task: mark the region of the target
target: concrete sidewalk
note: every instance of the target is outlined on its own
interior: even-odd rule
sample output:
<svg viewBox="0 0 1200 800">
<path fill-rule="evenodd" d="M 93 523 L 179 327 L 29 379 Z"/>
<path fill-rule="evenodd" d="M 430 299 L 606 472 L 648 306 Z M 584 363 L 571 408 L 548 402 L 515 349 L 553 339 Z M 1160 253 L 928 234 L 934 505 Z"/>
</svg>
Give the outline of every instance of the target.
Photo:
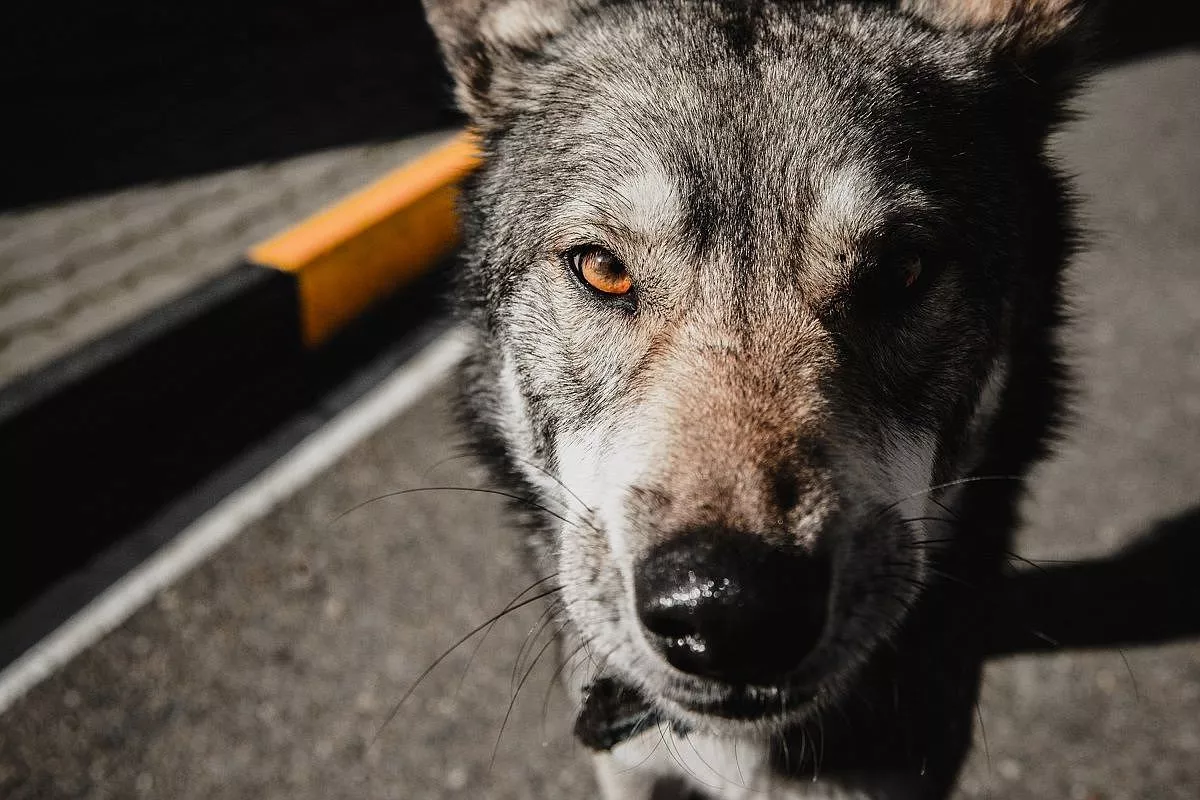
<svg viewBox="0 0 1200 800">
<path fill-rule="evenodd" d="M 0 717 L 0 796 L 14 800 L 38 798 L 558 798 L 595 796 L 585 757 L 570 739 L 571 711 L 550 681 L 550 650 L 528 682 L 491 760 L 513 687 L 513 665 L 527 632 L 538 627 L 539 608 L 497 626 L 466 671 L 470 647 L 443 663 L 374 744 L 369 743 L 406 686 L 452 642 L 532 582 L 495 498 L 447 490 L 380 500 L 337 518 L 362 501 L 413 486 L 479 486 L 466 461 L 442 462 L 462 439 L 448 420 L 448 393 L 439 389 L 131 619 Z M 1197 507 L 1200 469 L 1200 160 L 1200 53 L 1170 53 L 1103 73 L 1085 99 L 1086 116 L 1059 145 L 1068 166 L 1079 173 L 1089 225 L 1100 234 L 1073 274 L 1078 317 L 1070 339 L 1081 369 L 1080 415 L 1060 456 L 1036 473 L 1019 551 L 1030 558 L 1079 559 L 1108 553 L 1152 522 Z M 1200 644 L 1194 639 L 1165 646 L 1007 658 L 990 665 L 980 713 L 982 729 L 957 798 L 1194 799 L 1200 789 Z M 552 628 L 533 636 L 535 656 Z"/>
<path fill-rule="evenodd" d="M 229 268 L 247 249 L 361 187 L 447 138 L 447 133 L 433 133 L 384 144 L 351 147 L 101 195 L 79 198 L 45 207 L 0 213 L 0 386 L 97 337 L 135 319 Z"/>
</svg>

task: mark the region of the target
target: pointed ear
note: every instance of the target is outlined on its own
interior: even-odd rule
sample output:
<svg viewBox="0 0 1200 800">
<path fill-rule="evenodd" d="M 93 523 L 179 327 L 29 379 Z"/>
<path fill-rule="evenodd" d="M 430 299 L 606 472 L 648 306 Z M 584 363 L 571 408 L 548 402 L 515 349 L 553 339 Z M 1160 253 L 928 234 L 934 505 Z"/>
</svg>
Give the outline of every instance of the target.
<svg viewBox="0 0 1200 800">
<path fill-rule="evenodd" d="M 456 85 L 456 96 L 461 107 L 477 126 L 485 129 L 496 123 L 520 98 L 520 82 L 517 74 L 522 62 L 536 56 L 549 41 L 564 31 L 591 7 L 599 4 L 600 0 L 423 0 L 428 19 L 440 43 L 443 55 Z"/>
<path fill-rule="evenodd" d="M 1072 90 L 1085 70 L 1094 20 L 1095 2 L 1087 3 L 1082 0 L 901 0 L 900 7 L 939 29 L 977 34 L 996 55 L 1013 66 L 1022 77 L 1040 87 L 1040 93 L 1048 102 L 1059 103 Z"/>
</svg>

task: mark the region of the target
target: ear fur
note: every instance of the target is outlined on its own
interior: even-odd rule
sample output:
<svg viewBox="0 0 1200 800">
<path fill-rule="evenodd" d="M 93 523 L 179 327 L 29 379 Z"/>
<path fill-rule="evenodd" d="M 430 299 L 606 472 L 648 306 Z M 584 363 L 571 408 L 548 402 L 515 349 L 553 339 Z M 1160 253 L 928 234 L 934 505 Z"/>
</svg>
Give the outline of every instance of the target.
<svg viewBox="0 0 1200 800">
<path fill-rule="evenodd" d="M 519 85 L 513 72 L 521 61 L 535 56 L 545 45 L 601 0 L 423 0 L 429 22 L 439 41 L 447 64 L 456 84 L 456 96 L 460 106 L 481 129 L 490 127 L 502 118 L 506 108 L 519 99 Z"/>
<path fill-rule="evenodd" d="M 1008 26 L 1026 46 L 1052 39 L 1075 22 L 1081 13 L 1082 0 L 902 0 L 901 8 L 923 18 L 938 27 L 962 30 L 984 29 Z"/>
<path fill-rule="evenodd" d="M 991 53 L 998 70 L 1008 79 L 1003 83 L 1010 91 L 1010 101 L 1015 104 L 1014 122 L 1024 126 L 1038 138 L 1043 136 L 1066 116 L 1065 105 L 1088 71 L 1096 2 L 1086 3 L 1082 0 L 901 0 L 900 8 L 940 30 L 976 37 L 982 47 Z"/>
<path fill-rule="evenodd" d="M 1095 5 L 1079 0 L 901 0 L 900 8 L 939 29 L 981 35 L 999 55 L 1009 59 L 1030 78 L 1059 85 L 1070 84 L 1082 68 Z"/>
</svg>

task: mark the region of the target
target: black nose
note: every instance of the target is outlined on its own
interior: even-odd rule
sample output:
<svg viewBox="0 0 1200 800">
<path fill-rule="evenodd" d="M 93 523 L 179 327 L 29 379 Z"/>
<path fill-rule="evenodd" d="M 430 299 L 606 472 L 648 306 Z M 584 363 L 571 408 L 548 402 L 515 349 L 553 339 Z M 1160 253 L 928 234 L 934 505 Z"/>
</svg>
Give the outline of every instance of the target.
<svg viewBox="0 0 1200 800">
<path fill-rule="evenodd" d="M 817 644 L 825 624 L 829 601 L 830 569 L 828 557 L 798 548 L 769 545 L 759 536 L 705 528 L 676 537 L 652 550 L 635 568 L 635 589 L 638 614 L 651 642 L 671 664 L 682 671 L 735 684 L 770 684 L 791 673 Z"/>
</svg>

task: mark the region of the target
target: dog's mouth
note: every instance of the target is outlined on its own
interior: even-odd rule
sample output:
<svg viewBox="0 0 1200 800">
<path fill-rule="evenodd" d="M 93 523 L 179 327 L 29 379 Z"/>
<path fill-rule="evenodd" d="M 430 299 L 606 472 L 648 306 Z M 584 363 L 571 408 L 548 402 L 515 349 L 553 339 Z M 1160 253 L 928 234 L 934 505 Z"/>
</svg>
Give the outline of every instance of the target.
<svg viewBox="0 0 1200 800">
<path fill-rule="evenodd" d="M 595 750 L 608 750 L 645 731 L 667 725 L 679 733 L 690 731 L 699 717 L 711 722 L 760 724 L 781 719 L 801 711 L 813 702 L 817 694 L 816 690 L 794 687 L 754 686 L 728 686 L 720 693 L 701 696 L 681 695 L 662 696 L 657 704 L 636 687 L 613 676 L 602 676 L 588 686 L 575 726 L 575 734 L 584 745 Z M 672 713 L 663 706 L 682 713 Z"/>
</svg>

